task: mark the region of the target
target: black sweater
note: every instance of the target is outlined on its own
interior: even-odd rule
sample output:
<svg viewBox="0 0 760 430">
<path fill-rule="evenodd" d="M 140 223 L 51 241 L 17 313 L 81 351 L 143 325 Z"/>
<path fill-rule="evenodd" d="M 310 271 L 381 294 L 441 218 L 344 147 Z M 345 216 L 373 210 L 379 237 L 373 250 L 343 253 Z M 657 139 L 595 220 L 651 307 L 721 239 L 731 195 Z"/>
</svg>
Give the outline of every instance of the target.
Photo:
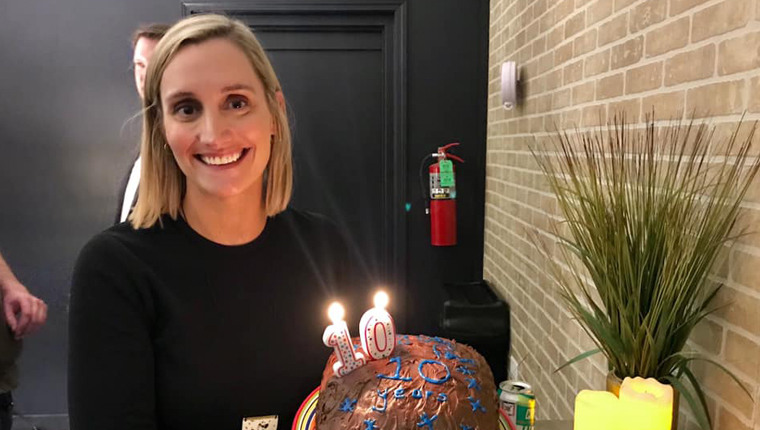
<svg viewBox="0 0 760 430">
<path fill-rule="evenodd" d="M 127 224 L 119 224 L 95 236 L 81 251 L 74 273 L 70 302 L 69 401 L 71 430 L 211 429 L 238 430 L 244 417 L 278 414 L 280 418 L 279 429 L 288 429 L 301 402 L 320 382 L 321 374 L 331 349 L 322 344 L 322 332 L 329 323 L 325 309 L 345 283 L 348 255 L 345 242 L 335 226 L 315 215 L 289 210 L 269 219 L 262 234 L 252 242 L 238 246 L 225 246 L 209 241 L 192 230 L 183 219 L 162 218 L 163 228 L 157 225 L 150 229 L 134 230 Z"/>
</svg>

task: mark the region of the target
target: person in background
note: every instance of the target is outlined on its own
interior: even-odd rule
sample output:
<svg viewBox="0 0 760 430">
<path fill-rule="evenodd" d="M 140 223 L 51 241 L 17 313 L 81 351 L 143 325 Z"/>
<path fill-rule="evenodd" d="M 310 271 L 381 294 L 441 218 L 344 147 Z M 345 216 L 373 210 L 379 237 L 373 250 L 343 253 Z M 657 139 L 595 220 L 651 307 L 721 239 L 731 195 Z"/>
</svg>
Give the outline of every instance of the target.
<svg viewBox="0 0 760 430">
<path fill-rule="evenodd" d="M 3 324 L 0 324 L 0 430 L 10 430 L 12 425 L 13 403 L 11 391 L 18 386 L 18 375 L 16 362 L 21 352 L 21 339 L 37 330 L 45 323 L 47 316 L 47 305 L 40 299 L 31 294 L 25 286 L 19 282 L 1 255 L 0 256 L 0 296 L 2 303 Z"/>
<path fill-rule="evenodd" d="M 348 291 L 352 263 L 342 231 L 326 218 L 289 207 L 293 185 L 292 145 L 283 90 L 267 55 L 250 29 L 242 22 L 218 15 L 193 15 L 172 26 L 157 45 L 147 71 L 143 103 L 142 174 L 137 202 L 127 221 L 98 234 L 81 250 L 72 279 L 69 319 L 68 401 L 71 430 L 240 430 L 244 418 L 279 415 L 280 428 L 289 428 L 303 398 L 316 386 L 331 350 L 322 343 L 328 304 Z"/>
<path fill-rule="evenodd" d="M 157 43 L 166 32 L 170 26 L 162 23 L 153 23 L 138 27 L 134 32 L 132 38 L 134 76 L 136 89 L 142 101 L 144 92 L 145 76 L 149 62 Z M 140 158 L 139 153 L 129 173 L 121 183 L 115 220 L 116 224 L 126 221 L 127 217 L 134 205 L 140 180 Z"/>
</svg>

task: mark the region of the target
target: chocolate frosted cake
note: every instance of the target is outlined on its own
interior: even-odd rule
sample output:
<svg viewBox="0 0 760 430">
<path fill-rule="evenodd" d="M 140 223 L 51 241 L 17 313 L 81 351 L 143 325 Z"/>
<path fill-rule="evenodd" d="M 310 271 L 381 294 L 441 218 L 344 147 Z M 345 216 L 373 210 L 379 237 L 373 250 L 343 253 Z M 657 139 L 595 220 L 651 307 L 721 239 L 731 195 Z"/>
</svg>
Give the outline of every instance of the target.
<svg viewBox="0 0 760 430">
<path fill-rule="evenodd" d="M 469 346 L 436 337 L 398 335 L 396 349 L 389 358 L 369 362 L 343 377 L 337 377 L 333 372 L 333 365 L 336 360 L 334 353 L 329 359 L 323 374 L 316 414 L 316 430 L 409 430 L 413 429 L 432 430 L 498 430 L 498 407 L 496 391 L 491 370 L 482 356 Z"/>
</svg>

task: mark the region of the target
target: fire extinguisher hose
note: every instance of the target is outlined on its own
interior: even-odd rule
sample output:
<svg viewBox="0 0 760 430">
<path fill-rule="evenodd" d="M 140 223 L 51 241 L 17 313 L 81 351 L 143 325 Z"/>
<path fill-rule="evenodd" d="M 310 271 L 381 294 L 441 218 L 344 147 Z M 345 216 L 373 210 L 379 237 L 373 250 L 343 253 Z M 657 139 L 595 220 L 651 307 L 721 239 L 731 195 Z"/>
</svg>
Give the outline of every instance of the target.
<svg viewBox="0 0 760 430">
<path fill-rule="evenodd" d="M 429 212 L 430 200 L 429 193 L 426 187 L 425 172 L 425 168 L 427 167 L 427 163 L 428 159 L 435 157 L 433 154 L 427 154 L 422 160 L 419 170 L 419 175 L 421 196 L 424 202 L 425 209 L 425 213 L 428 214 Z"/>
</svg>

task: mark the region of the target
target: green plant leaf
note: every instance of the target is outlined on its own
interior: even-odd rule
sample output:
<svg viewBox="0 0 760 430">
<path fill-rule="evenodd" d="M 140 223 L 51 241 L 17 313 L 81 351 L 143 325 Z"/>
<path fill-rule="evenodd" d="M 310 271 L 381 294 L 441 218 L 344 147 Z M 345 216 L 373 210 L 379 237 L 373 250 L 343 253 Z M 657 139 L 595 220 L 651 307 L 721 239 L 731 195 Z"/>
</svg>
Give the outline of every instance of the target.
<svg viewBox="0 0 760 430">
<path fill-rule="evenodd" d="M 684 366 L 680 366 L 683 376 L 684 374 L 693 387 L 702 408 L 701 412 L 702 412 L 704 416 L 707 421 L 709 428 L 712 428 L 712 421 L 710 416 L 709 416 L 707 403 L 706 398 L 699 382 L 693 373 L 684 362 Z M 697 411 L 692 411 L 696 414 L 697 414 Z"/>
<path fill-rule="evenodd" d="M 694 412 L 699 425 L 704 430 L 711 430 L 712 428 L 709 420 L 706 416 L 707 414 L 705 410 L 701 409 L 699 404 L 697 403 L 689 392 L 686 386 L 677 378 L 670 376 L 665 376 L 663 379 L 667 381 L 672 386 L 679 391 L 681 397 L 685 398 L 693 412 Z"/>
<path fill-rule="evenodd" d="M 725 373 L 734 380 L 750 399 L 754 404 L 754 400 L 750 392 L 746 386 L 735 376 L 735 374 L 722 365 L 716 361 L 700 354 L 695 354 L 684 358 L 684 362 L 693 361 L 703 361 L 711 364 L 717 367 Z"/>
<path fill-rule="evenodd" d="M 587 351 L 573 358 L 566 362 L 556 369 L 553 373 L 557 373 L 566 367 L 577 362 L 594 355 L 601 352 L 599 348 Z"/>
</svg>

